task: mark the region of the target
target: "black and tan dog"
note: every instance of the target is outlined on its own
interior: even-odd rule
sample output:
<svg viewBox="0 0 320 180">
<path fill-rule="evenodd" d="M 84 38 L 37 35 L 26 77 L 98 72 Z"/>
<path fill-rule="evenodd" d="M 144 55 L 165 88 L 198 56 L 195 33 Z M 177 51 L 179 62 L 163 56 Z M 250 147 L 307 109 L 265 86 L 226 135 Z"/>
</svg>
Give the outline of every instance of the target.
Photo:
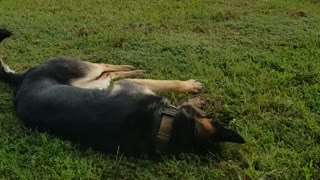
<svg viewBox="0 0 320 180">
<path fill-rule="evenodd" d="M 235 132 L 225 128 L 215 120 L 207 116 L 199 109 L 201 104 L 200 100 L 190 100 L 177 108 L 170 105 L 167 100 L 156 94 L 166 92 L 189 93 L 198 93 L 202 87 L 201 83 L 194 80 L 183 81 L 173 80 L 128 79 L 144 72 L 139 70 L 133 70 L 133 66 L 121 65 L 113 65 L 92 63 L 69 58 L 56 58 L 47 61 L 41 65 L 24 73 L 16 73 L 2 63 L 0 67 L 0 79 L 15 86 L 14 102 L 17 116 L 29 127 L 50 133 L 76 143 L 83 144 L 107 153 L 121 152 L 127 155 L 153 154 L 157 152 L 163 153 L 200 152 L 210 149 L 211 145 L 218 142 L 227 142 L 244 143 L 243 138 Z M 4 29 L 0 31 L 1 40 L 12 34 Z M 128 78 L 117 81 L 110 85 L 111 80 L 115 78 Z"/>
</svg>

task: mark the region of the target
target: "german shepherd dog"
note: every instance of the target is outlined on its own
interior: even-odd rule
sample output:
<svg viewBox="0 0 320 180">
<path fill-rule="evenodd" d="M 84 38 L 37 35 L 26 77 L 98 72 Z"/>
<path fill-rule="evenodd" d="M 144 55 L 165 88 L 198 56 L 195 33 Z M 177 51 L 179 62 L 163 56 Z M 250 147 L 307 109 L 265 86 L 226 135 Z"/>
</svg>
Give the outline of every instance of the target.
<svg viewBox="0 0 320 180">
<path fill-rule="evenodd" d="M 105 153 L 121 153 L 125 155 L 132 156 L 170 153 L 175 154 L 184 152 L 189 153 L 195 153 L 207 151 L 217 142 L 226 142 L 245 143 L 244 139 L 234 131 L 223 127 L 217 120 L 207 116 L 201 109 L 201 100 L 197 99 L 190 100 L 177 107 L 172 106 L 166 99 L 156 94 L 168 92 L 187 93 L 196 93 L 201 90 L 202 84 L 194 80 L 183 81 L 173 80 L 134 79 L 132 78 L 144 72 L 140 70 L 134 70 L 132 66 L 120 65 L 100 64 L 77 60 L 72 58 L 59 57 L 47 61 L 42 64 L 23 73 L 16 73 L 1 61 L 0 72 L 0 80 L 15 86 L 14 103 L 17 116 L 27 127 L 51 134 L 81 145 L 87 146 Z M 0 29 L 0 41 L 12 35 L 7 29 Z M 111 84 L 111 80 L 117 78 L 123 79 L 116 81 Z"/>
</svg>

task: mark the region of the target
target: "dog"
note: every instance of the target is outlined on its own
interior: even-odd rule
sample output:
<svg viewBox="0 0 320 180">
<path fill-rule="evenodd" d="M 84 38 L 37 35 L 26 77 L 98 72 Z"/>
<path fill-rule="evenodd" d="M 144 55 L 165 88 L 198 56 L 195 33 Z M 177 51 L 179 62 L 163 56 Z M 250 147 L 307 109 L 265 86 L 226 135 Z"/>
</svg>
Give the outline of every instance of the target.
<svg viewBox="0 0 320 180">
<path fill-rule="evenodd" d="M 198 93 L 202 88 L 202 84 L 194 80 L 181 81 L 177 80 L 164 80 L 140 79 L 132 78 L 145 73 L 141 70 L 136 70 L 130 65 L 116 65 L 93 63 L 66 57 L 58 57 L 46 61 L 39 66 L 22 73 L 16 73 L 1 61 L 0 72 L 0 80 L 15 87 L 14 96 L 14 105 L 17 116 L 27 127 L 51 134 L 74 143 L 90 147 L 105 153 L 121 153 L 125 155 L 132 156 L 160 154 L 196 153 L 209 150 L 212 145 L 219 142 L 245 143 L 244 139 L 233 130 L 225 128 L 215 119 L 206 115 L 201 109 L 202 103 L 200 99 L 192 99 L 177 107 L 171 105 L 167 99 L 161 97 L 158 93 L 174 92 L 179 93 Z M 10 37 L 11 33 L 5 29 L 0 29 L 0 40 Z M 120 80 L 112 81 L 120 78 Z"/>
</svg>

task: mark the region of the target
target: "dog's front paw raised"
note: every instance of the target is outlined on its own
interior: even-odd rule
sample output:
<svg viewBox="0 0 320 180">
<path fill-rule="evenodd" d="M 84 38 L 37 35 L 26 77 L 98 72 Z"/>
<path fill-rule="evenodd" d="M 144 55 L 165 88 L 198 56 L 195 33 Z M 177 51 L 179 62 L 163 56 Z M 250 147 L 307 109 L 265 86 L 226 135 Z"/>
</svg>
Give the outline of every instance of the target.
<svg viewBox="0 0 320 180">
<path fill-rule="evenodd" d="M 190 99 L 184 104 L 189 104 L 195 106 L 193 107 L 202 108 L 205 103 L 205 100 L 204 100 L 199 97 L 195 97 L 195 98 Z"/>
<path fill-rule="evenodd" d="M 203 84 L 195 80 L 191 79 L 192 80 L 185 81 L 185 93 L 199 93 L 203 87 Z"/>
</svg>

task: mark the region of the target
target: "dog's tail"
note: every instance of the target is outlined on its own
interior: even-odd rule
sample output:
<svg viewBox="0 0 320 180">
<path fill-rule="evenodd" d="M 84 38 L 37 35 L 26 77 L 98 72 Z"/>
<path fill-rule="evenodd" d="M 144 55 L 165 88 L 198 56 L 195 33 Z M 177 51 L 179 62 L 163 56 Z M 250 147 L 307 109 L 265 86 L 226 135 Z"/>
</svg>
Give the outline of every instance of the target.
<svg viewBox="0 0 320 180">
<path fill-rule="evenodd" d="M 3 62 L 1 58 L 0 59 L 0 81 L 2 81 L 9 84 L 14 86 L 18 85 L 23 76 L 23 74 L 17 73 L 9 68 L 9 66 L 8 66 Z M 9 37 L 13 34 L 11 32 L 5 29 L 0 29 L 0 42 L 4 40 L 4 39 Z"/>
<path fill-rule="evenodd" d="M 2 60 L 0 58 L 0 81 L 7 83 L 14 86 L 17 86 L 20 82 L 23 77 L 24 74 L 17 73 L 11 69 L 5 64 L 4 64 Z"/>
<path fill-rule="evenodd" d="M 12 34 L 11 32 L 6 29 L 0 29 L 0 42 L 1 42 L 6 38 L 10 37 Z"/>
</svg>

